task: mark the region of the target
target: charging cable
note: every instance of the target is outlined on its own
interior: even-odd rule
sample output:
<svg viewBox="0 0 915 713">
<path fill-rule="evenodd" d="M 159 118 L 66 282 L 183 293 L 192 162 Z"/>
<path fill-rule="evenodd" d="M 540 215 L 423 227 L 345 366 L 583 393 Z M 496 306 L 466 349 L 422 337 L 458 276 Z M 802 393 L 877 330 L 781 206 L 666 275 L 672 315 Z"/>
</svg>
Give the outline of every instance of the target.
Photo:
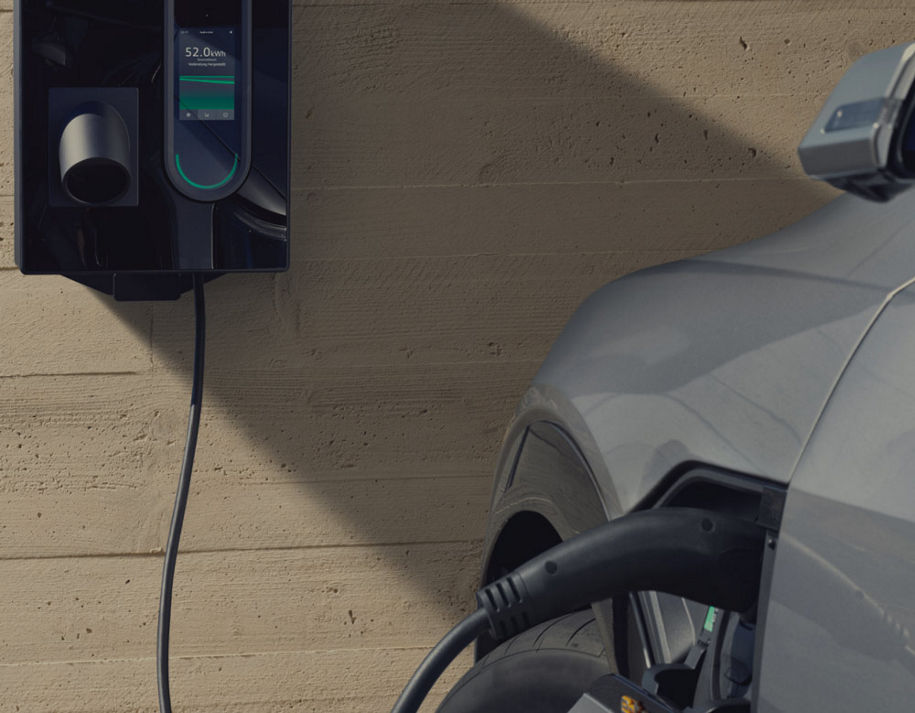
<svg viewBox="0 0 915 713">
<path fill-rule="evenodd" d="M 745 612 L 751 609 L 758 597 L 765 532 L 764 528 L 747 520 L 694 508 L 665 508 L 627 514 L 555 546 L 477 592 L 478 609 L 447 634 L 425 658 L 396 703 L 391 713 L 416 713 L 434 683 L 458 654 L 488 628 L 495 640 L 510 638 L 540 623 L 599 601 L 634 591 L 665 592 L 730 611 Z"/>
<path fill-rule="evenodd" d="M 170 693 L 168 660 L 172 593 L 176 562 L 184 517 L 187 504 L 194 458 L 198 436 L 201 412 L 205 354 L 205 307 L 203 277 L 199 273 L 193 275 L 193 285 L 195 309 L 195 343 L 192 390 L 186 443 L 165 554 L 161 587 L 157 639 L 157 675 L 160 713 L 172 713 Z"/>
<path fill-rule="evenodd" d="M 665 592 L 730 611 L 745 612 L 751 609 L 758 597 L 765 529 L 747 520 L 694 508 L 664 508 L 627 514 L 555 546 L 477 592 L 478 609 L 449 632 L 425 658 L 396 703 L 391 713 L 416 713 L 429 691 L 450 663 L 487 629 L 495 640 L 512 637 L 544 621 L 581 608 L 589 604 L 636 590 Z M 168 662 L 171 607 L 176 560 L 188 498 L 201 414 L 205 353 L 205 308 L 203 276 L 194 274 L 195 342 L 192 388 L 187 438 L 164 559 L 157 636 L 157 670 L 160 713 L 172 713 Z"/>
</svg>

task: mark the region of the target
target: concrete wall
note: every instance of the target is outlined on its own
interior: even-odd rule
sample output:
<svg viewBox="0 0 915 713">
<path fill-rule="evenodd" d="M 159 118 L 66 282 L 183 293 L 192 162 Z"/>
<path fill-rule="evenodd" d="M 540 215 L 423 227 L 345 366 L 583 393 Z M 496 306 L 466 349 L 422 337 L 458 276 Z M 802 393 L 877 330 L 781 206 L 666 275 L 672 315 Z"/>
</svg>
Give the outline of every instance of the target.
<svg viewBox="0 0 915 713">
<path fill-rule="evenodd" d="M 425 651 L 471 605 L 494 458 L 514 405 L 570 312 L 592 289 L 626 272 L 750 239 L 789 223 L 828 200 L 832 192 L 802 178 L 793 149 L 848 62 L 868 51 L 915 38 L 915 19 L 907 1 L 627 1 L 295 0 L 294 264 L 287 275 L 222 278 L 209 288 L 210 333 L 206 401 L 198 463 L 177 575 L 173 629 L 173 699 L 181 712 L 385 711 Z M 21 277 L 12 262 L 11 0 L 0 0 L 0 414 L 0 712 L 155 711 L 154 654 L 161 557 L 184 438 L 192 330 L 191 303 L 120 306 L 62 278 Z"/>
</svg>

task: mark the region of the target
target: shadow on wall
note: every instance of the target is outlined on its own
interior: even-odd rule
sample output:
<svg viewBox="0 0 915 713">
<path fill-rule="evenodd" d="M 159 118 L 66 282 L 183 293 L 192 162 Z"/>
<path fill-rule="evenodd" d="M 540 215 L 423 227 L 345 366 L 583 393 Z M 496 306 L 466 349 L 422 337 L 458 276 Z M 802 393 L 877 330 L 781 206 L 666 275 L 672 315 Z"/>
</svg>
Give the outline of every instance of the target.
<svg viewBox="0 0 915 713">
<path fill-rule="evenodd" d="M 538 18 L 504 5 L 349 5 L 295 8 L 293 265 L 286 275 L 225 276 L 208 287 L 209 328 L 207 390 L 198 467 L 204 473 L 219 465 L 221 481 L 259 485 L 294 481 L 338 518 L 338 529 L 317 544 L 476 541 L 481 536 L 492 468 L 510 412 L 576 304 L 602 283 L 638 268 L 732 244 L 780 227 L 821 204 L 828 195 L 781 161 L 771 147 L 794 146 L 823 97 L 786 97 L 764 76 L 764 90 L 737 96 L 753 81 L 752 64 L 717 72 L 714 55 L 748 52 L 744 38 L 728 37 L 686 69 L 712 13 L 668 15 L 663 28 L 644 26 L 662 16 L 663 4 L 646 3 L 645 16 L 604 6 L 533 6 Z M 157 367 L 189 376 L 192 335 L 190 300 L 174 304 L 109 307 L 142 338 L 150 338 Z M 764 108 L 760 145 L 725 128 Z M 779 118 L 779 113 L 800 107 L 805 117 Z"/>
</svg>

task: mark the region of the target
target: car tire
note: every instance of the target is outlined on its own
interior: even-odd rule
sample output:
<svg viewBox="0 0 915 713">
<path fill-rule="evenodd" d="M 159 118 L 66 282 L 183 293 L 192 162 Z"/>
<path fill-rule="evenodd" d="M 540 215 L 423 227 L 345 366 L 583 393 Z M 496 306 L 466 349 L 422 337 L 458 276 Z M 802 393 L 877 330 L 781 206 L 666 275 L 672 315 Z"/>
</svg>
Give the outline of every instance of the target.
<svg viewBox="0 0 915 713">
<path fill-rule="evenodd" d="M 438 713 L 566 713 L 597 678 L 611 672 L 606 650 L 593 614 L 590 609 L 561 617 L 537 626 L 500 645 L 475 664 L 457 683 L 438 708 Z"/>
</svg>

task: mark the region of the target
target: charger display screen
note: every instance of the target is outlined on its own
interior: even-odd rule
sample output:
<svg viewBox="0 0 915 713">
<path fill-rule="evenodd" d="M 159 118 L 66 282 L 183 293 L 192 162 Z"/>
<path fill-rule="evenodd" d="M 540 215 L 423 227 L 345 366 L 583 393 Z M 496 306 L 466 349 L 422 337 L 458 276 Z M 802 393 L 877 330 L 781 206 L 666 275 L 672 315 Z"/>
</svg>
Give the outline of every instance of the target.
<svg viewBox="0 0 915 713">
<path fill-rule="evenodd" d="M 175 65 L 177 69 L 178 117 L 180 121 L 234 121 L 236 112 L 236 83 L 238 79 L 236 67 L 239 50 L 239 32 L 233 27 L 183 28 L 178 29 L 175 49 L 177 56 Z"/>
</svg>

